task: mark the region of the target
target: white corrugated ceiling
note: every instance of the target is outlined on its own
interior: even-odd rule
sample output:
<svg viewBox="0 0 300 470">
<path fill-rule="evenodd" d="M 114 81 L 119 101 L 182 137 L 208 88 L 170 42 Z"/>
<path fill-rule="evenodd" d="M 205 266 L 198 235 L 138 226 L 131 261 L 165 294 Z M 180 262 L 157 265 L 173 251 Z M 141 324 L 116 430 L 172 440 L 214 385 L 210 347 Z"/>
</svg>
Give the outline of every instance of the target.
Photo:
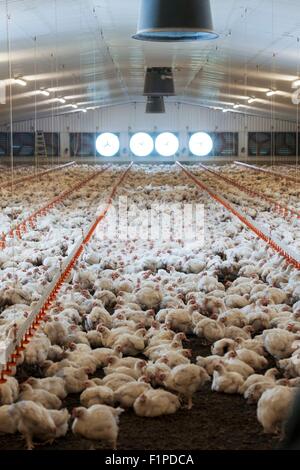
<svg viewBox="0 0 300 470">
<path fill-rule="evenodd" d="M 9 75 L 8 56 L 11 61 L 12 77 L 24 77 L 28 83 L 27 87 L 12 86 L 14 119 L 77 111 L 66 105 L 75 104 L 82 108 L 143 100 L 142 94 L 145 68 L 149 66 L 172 66 L 175 70 L 177 101 L 197 103 L 204 106 L 232 109 L 234 104 L 240 105 L 236 112 L 270 115 L 292 119 L 297 119 L 297 107 L 291 102 L 292 83 L 299 76 L 300 42 L 300 1 L 291 0 L 211 0 L 215 30 L 221 35 L 217 41 L 179 44 L 148 44 L 130 39 L 136 30 L 139 0 L 8 0 L 8 21 L 5 1 L 0 1 L 0 71 L 2 79 L 8 83 Z M 0 105 L 0 122 L 9 122 L 9 99 L 6 105 Z M 35 89 L 45 88 L 50 90 L 50 96 L 36 95 Z M 271 89 L 276 90 L 276 95 L 267 98 L 266 92 Z M 65 97 L 66 103 L 55 102 L 56 97 Z M 250 96 L 256 99 L 252 104 L 247 103 Z"/>
</svg>

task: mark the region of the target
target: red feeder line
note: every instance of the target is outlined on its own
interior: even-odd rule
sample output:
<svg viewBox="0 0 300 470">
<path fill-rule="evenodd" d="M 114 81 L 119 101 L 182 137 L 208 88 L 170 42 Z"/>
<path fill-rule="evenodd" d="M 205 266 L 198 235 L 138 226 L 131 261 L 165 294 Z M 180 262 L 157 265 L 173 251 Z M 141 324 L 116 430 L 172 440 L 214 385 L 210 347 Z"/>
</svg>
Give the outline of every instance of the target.
<svg viewBox="0 0 300 470">
<path fill-rule="evenodd" d="M 21 183 L 25 181 L 32 180 L 39 178 L 51 172 L 53 172 L 72 166 L 76 164 L 76 162 L 75 161 L 62 165 L 58 166 L 54 168 L 51 168 L 42 172 L 38 173 L 37 175 L 33 175 L 21 178 L 18 179 L 13 182 L 13 185 L 16 185 Z M 12 185 L 12 183 L 10 182 L 8 183 L 7 183 L 3 186 L 0 189 L 4 189 Z"/>
<path fill-rule="evenodd" d="M 289 221 L 289 217 L 294 216 L 300 219 L 300 213 L 295 210 L 277 202 L 277 201 L 263 194 L 250 189 L 241 185 L 230 178 L 220 174 L 214 171 L 202 164 L 198 164 L 206 171 L 209 172 L 216 177 L 223 180 L 232 185 L 236 187 L 241 191 L 251 196 L 252 197 L 256 197 L 264 200 L 270 204 L 274 210 L 285 218 Z"/>
<path fill-rule="evenodd" d="M 85 247 L 89 242 L 99 224 L 105 217 L 112 205 L 114 197 L 119 187 L 127 176 L 133 164 L 132 162 L 116 183 L 113 188 L 108 199 L 107 206 L 96 219 L 68 264 L 61 275 L 59 277 L 44 303 L 28 328 L 19 345 L 16 346 L 15 350 L 6 364 L 5 369 L 0 371 L 0 384 L 6 381 L 5 376 L 10 375 L 11 373 L 11 365 L 17 364 L 14 358 L 18 357 L 20 351 L 24 351 L 38 329 L 40 324 L 55 300 L 63 284 L 68 277 L 83 252 Z"/>
<path fill-rule="evenodd" d="M 232 213 L 244 224 L 261 239 L 265 242 L 278 253 L 287 260 L 288 264 L 290 264 L 296 268 L 296 269 L 300 270 L 300 261 L 296 259 L 268 235 L 263 232 L 262 230 L 257 227 L 245 216 L 238 211 L 225 199 L 216 194 L 207 186 L 200 180 L 198 179 L 178 162 L 175 162 L 189 178 L 194 181 L 195 184 L 210 195 L 210 197 L 219 203 Z"/>
<path fill-rule="evenodd" d="M 83 180 L 68 190 L 62 193 L 47 204 L 33 213 L 21 222 L 13 229 L 11 229 L 7 234 L 3 233 L 0 240 L 0 250 L 6 248 L 6 239 L 8 235 L 11 239 L 16 235 L 21 240 L 23 233 L 26 233 L 27 229 L 27 224 L 34 228 L 37 218 L 44 216 L 48 213 L 57 205 L 72 194 L 75 191 L 80 189 L 90 182 L 94 178 L 105 172 L 110 166 L 107 166 L 106 168 L 95 173 L 91 176 Z"/>
<path fill-rule="evenodd" d="M 258 167 L 254 165 L 250 165 L 242 162 L 235 161 L 234 163 L 240 166 L 247 167 L 245 168 L 251 169 L 255 171 L 266 173 L 270 175 L 276 176 L 276 177 L 285 179 L 293 182 L 298 183 L 300 182 L 297 178 L 294 178 L 290 176 L 275 172 L 274 171 Z"/>
</svg>

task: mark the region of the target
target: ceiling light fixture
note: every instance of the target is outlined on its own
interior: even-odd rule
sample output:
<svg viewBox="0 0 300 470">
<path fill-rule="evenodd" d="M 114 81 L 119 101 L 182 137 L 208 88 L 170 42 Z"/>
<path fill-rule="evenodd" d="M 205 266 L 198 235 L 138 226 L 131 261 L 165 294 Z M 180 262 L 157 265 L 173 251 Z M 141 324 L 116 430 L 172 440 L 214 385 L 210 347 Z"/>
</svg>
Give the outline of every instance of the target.
<svg viewBox="0 0 300 470">
<path fill-rule="evenodd" d="M 241 105 L 237 104 L 236 103 L 233 107 L 233 109 L 236 109 L 240 108 Z"/>
<path fill-rule="evenodd" d="M 276 94 L 276 91 L 274 90 L 269 90 L 266 94 L 266 96 L 270 97 Z"/>
<path fill-rule="evenodd" d="M 43 95 L 48 97 L 49 95 L 50 97 L 50 92 L 46 90 L 42 89 L 41 90 L 37 90 L 37 94 Z"/>
<path fill-rule="evenodd" d="M 73 104 L 67 104 L 63 107 L 71 107 L 75 109 L 79 108 L 78 107 L 77 105 Z"/>
<path fill-rule="evenodd" d="M 300 79 L 298 79 L 292 83 L 292 88 L 295 89 L 299 87 L 300 87 Z"/>
<path fill-rule="evenodd" d="M 139 21 L 137 34 L 133 36 L 134 39 L 146 41 L 167 42 L 180 42 L 215 39 L 219 37 L 213 30 L 212 14 L 211 13 L 210 0 L 141 0 L 140 9 Z"/>
<path fill-rule="evenodd" d="M 56 102 L 61 102 L 59 103 L 65 104 L 66 102 L 66 100 L 62 98 L 54 98 L 55 103 Z"/>
<path fill-rule="evenodd" d="M 256 98 L 253 97 L 249 99 L 248 102 L 250 104 L 251 104 L 256 101 Z"/>
<path fill-rule="evenodd" d="M 15 78 L 14 80 L 14 84 L 16 84 L 24 87 L 27 86 L 27 82 L 24 79 L 20 78 Z"/>
</svg>

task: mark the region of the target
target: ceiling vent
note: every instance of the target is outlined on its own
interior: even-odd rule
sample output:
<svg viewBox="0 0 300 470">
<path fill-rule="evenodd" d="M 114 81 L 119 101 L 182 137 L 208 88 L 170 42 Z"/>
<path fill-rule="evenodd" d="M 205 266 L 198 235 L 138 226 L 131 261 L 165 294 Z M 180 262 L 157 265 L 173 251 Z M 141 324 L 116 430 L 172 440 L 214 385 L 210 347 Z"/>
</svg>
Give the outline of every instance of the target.
<svg viewBox="0 0 300 470">
<path fill-rule="evenodd" d="M 213 30 L 212 14 L 211 13 L 210 0 L 141 0 L 140 9 L 139 21 L 137 34 L 133 36 L 134 39 L 146 41 L 167 42 L 177 42 L 207 40 L 215 39 L 219 36 Z"/>
</svg>

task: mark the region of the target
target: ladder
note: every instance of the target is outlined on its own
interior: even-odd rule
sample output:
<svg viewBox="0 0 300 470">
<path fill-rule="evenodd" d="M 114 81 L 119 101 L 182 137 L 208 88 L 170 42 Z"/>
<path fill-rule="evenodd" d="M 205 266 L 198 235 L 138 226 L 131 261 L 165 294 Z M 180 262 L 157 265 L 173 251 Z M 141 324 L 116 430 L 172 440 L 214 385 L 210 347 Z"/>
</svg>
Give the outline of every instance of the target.
<svg viewBox="0 0 300 470">
<path fill-rule="evenodd" d="M 47 152 L 47 148 L 46 146 L 44 132 L 42 131 L 36 131 L 35 138 L 35 153 L 37 157 L 48 157 Z"/>
</svg>

